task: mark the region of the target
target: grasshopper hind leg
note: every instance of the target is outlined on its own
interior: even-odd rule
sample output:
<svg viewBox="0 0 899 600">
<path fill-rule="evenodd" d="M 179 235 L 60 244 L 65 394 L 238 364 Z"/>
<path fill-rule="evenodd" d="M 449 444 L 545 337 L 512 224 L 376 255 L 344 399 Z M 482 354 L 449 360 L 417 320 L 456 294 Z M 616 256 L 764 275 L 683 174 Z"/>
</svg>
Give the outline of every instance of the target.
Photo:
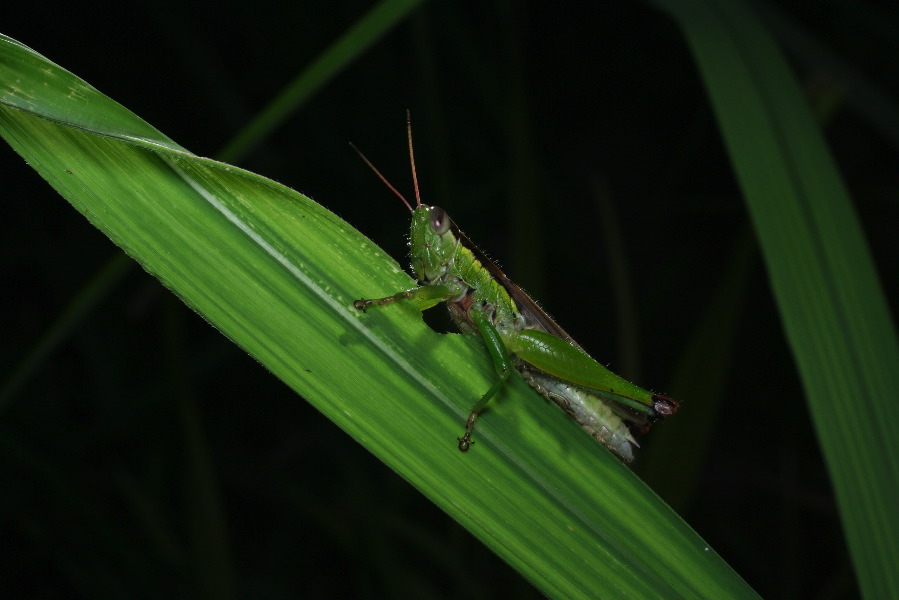
<svg viewBox="0 0 899 600">
<path fill-rule="evenodd" d="M 491 357 L 498 378 L 494 383 L 469 412 L 464 435 L 458 439 L 460 451 L 466 452 L 473 442 L 471 436 L 475 423 L 484 408 L 491 398 L 493 398 L 507 380 L 514 369 L 510 356 L 499 334 L 487 315 L 481 310 L 469 310 L 467 312 L 469 318 L 480 334 Z"/>
<path fill-rule="evenodd" d="M 470 439 L 476 422 L 481 412 L 489 401 L 499 390 L 508 379 L 512 370 L 508 368 L 499 374 L 499 378 L 472 408 L 466 421 L 465 432 L 462 437 L 458 438 L 458 443 L 459 450 L 463 452 L 467 451 L 474 442 Z"/>
</svg>

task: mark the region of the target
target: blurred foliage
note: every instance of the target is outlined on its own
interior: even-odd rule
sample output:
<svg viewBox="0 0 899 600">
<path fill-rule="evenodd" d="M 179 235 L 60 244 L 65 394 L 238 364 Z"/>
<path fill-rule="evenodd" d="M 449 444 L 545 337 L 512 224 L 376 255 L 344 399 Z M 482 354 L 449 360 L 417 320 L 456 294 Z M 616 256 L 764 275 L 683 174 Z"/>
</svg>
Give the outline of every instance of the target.
<svg viewBox="0 0 899 600">
<path fill-rule="evenodd" d="M 624 2 L 558 7 L 502 2 L 428 3 L 334 78 L 240 164 L 307 194 L 346 219 L 399 259 L 405 254 L 406 214 L 345 145 L 354 140 L 400 189 L 408 189 L 402 115 L 411 108 L 424 200 L 449 208 L 458 223 L 593 354 L 664 391 L 689 340 L 717 314 L 722 341 L 707 377 L 724 382 L 711 427 L 684 465 L 676 453 L 663 462 L 661 480 L 648 479 L 763 597 L 853 597 L 858 594 L 829 483 L 764 271 L 744 255 L 748 218 L 695 66 L 675 24 L 651 6 Z M 2 532 L 9 558 L 0 569 L 0 587 L 39 595 L 96 597 L 221 596 L 197 574 L 205 552 L 190 534 L 196 512 L 184 457 L 208 461 L 228 529 L 223 534 L 237 591 L 259 597 L 539 597 L 538 593 L 450 519 L 195 315 L 140 269 L 116 267 L 118 251 L 10 152 L 6 161 L 1 271 L 7 309 L 0 352 L 10 378 L 42 341 L 46 349 L 0 414 Z M 371 6 L 367 3 L 273 3 L 40 6 L 8 17 L 3 31 L 75 72 L 197 154 L 215 156 L 250 119 Z M 893 135 L 896 56 L 894 9 L 827 3 L 786 3 L 764 12 L 826 122 L 828 139 L 853 196 L 891 306 L 897 306 L 897 143 Z M 609 266 L 602 196 L 613 206 L 623 264 Z M 633 299 L 630 327 L 623 327 L 616 299 L 622 268 Z M 677 420 L 691 423 L 689 390 L 677 390 L 684 407 Z M 44 336 L 63 321 L 53 344 Z M 720 301 L 740 289 L 727 311 Z"/>
</svg>

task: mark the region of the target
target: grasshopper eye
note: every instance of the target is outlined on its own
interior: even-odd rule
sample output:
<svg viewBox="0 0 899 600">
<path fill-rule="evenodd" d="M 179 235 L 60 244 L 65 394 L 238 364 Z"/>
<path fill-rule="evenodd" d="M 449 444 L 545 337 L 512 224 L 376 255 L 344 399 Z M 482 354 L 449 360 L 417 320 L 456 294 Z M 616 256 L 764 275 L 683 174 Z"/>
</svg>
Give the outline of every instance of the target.
<svg viewBox="0 0 899 600">
<path fill-rule="evenodd" d="M 440 207 L 432 206 L 430 210 L 430 226 L 433 232 L 438 235 L 443 235 L 449 231 L 451 221 L 446 211 Z"/>
</svg>

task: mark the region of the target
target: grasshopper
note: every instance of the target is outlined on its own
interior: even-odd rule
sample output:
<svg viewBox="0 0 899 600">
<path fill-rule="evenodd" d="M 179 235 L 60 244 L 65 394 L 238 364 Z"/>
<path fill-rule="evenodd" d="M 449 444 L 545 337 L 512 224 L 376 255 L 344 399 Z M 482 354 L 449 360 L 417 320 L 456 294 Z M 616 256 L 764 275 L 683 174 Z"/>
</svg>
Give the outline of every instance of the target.
<svg viewBox="0 0 899 600">
<path fill-rule="evenodd" d="M 381 298 L 355 300 L 354 307 L 363 311 L 400 302 L 410 302 L 422 311 L 445 301 L 455 324 L 464 332 L 479 335 L 485 344 L 498 378 L 470 410 L 463 435 L 458 438 L 458 450 L 467 451 L 473 443 L 472 435 L 477 418 L 515 370 L 539 393 L 562 408 L 590 434 L 625 462 L 632 462 L 637 444 L 631 429 L 645 434 L 653 420 L 674 415 L 680 405 L 672 398 L 645 390 L 613 373 L 592 358 L 517 285 L 508 278 L 499 267 L 484 255 L 455 224 L 443 208 L 421 204 L 412 146 L 411 120 L 407 112 L 407 133 L 412 174 L 417 205 L 413 207 L 355 146 L 351 145 L 374 172 L 405 204 L 412 214 L 410 241 L 412 269 L 421 286 Z"/>
</svg>

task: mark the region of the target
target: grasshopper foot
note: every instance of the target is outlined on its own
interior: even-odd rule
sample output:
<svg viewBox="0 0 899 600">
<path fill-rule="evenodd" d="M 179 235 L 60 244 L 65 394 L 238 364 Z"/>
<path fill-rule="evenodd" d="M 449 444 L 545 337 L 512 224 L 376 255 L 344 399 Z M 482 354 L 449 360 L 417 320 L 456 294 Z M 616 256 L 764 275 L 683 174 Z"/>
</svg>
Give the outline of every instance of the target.
<svg viewBox="0 0 899 600">
<path fill-rule="evenodd" d="M 471 440 L 472 431 L 479 415 L 479 413 L 472 410 L 466 422 L 466 430 L 463 436 L 459 438 L 457 438 L 459 442 L 458 446 L 460 451 L 465 452 L 469 450 L 474 441 Z"/>
</svg>

